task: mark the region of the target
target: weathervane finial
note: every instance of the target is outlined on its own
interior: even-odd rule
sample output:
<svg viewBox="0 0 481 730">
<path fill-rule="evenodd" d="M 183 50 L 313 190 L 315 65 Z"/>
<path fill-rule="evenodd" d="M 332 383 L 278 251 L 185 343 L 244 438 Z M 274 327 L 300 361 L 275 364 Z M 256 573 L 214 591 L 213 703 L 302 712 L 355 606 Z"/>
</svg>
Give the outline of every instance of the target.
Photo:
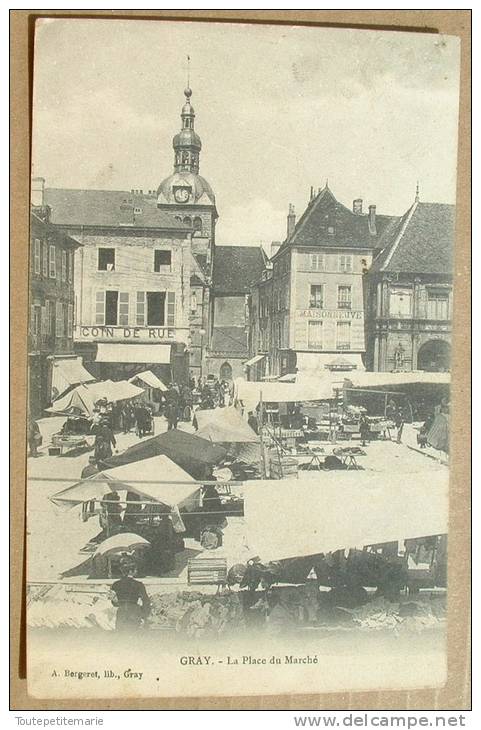
<svg viewBox="0 0 481 730">
<path fill-rule="evenodd" d="M 416 191 L 415 198 L 415 202 L 419 202 L 419 179 L 416 184 Z"/>
</svg>

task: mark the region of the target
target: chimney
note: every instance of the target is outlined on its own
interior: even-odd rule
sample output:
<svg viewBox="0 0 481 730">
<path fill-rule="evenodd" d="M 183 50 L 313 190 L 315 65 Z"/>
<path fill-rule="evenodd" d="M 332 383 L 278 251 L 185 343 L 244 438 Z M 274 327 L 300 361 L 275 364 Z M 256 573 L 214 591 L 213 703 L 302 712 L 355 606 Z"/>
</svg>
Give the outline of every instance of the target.
<svg viewBox="0 0 481 730">
<path fill-rule="evenodd" d="M 289 212 L 287 218 L 287 239 L 289 239 L 294 232 L 296 220 L 295 209 L 293 204 L 289 204 Z"/>
<path fill-rule="evenodd" d="M 279 249 L 281 245 L 281 242 L 277 241 L 272 241 L 270 251 L 270 258 L 271 258 L 276 254 Z"/>
<path fill-rule="evenodd" d="M 377 235 L 376 224 L 376 205 L 370 205 L 369 208 L 368 221 L 369 231 L 371 235 Z"/>
<path fill-rule="evenodd" d="M 359 215 L 363 214 L 362 213 L 363 200 L 360 198 L 358 198 L 353 200 L 353 213 Z"/>
<path fill-rule="evenodd" d="M 44 199 L 45 179 L 40 177 L 32 178 L 31 185 L 31 205 L 35 207 L 44 207 Z"/>
</svg>

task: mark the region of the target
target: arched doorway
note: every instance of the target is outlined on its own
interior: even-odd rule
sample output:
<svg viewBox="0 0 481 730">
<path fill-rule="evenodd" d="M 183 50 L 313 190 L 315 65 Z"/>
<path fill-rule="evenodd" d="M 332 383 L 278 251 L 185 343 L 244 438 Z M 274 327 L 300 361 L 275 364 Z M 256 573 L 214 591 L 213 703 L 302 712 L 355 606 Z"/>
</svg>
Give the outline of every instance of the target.
<svg viewBox="0 0 481 730">
<path fill-rule="evenodd" d="M 446 372 L 450 370 L 450 346 L 445 340 L 430 340 L 422 345 L 418 352 L 417 363 L 417 369 L 434 372 Z"/>
<path fill-rule="evenodd" d="M 219 375 L 220 380 L 231 380 L 232 378 L 232 369 L 231 365 L 227 362 L 225 362 L 221 365 Z"/>
</svg>

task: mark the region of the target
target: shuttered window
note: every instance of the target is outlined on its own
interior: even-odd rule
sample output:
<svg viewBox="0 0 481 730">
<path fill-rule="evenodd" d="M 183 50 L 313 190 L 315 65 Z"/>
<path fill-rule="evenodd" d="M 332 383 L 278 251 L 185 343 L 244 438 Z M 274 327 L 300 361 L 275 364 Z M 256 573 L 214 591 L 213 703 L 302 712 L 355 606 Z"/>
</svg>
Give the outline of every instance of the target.
<svg viewBox="0 0 481 730">
<path fill-rule="evenodd" d="M 65 326 L 64 317 L 64 308 L 62 302 L 56 302 L 56 337 L 64 337 L 64 324 Z"/>
<path fill-rule="evenodd" d="M 68 309 L 67 330 L 67 334 L 70 339 L 73 335 L 73 306 L 72 304 L 68 304 Z"/>
<path fill-rule="evenodd" d="M 336 322 L 336 349 L 341 350 L 349 350 L 351 347 L 351 322 Z"/>
<path fill-rule="evenodd" d="M 55 245 L 51 244 L 49 247 L 49 278 L 56 278 L 56 250 Z"/>
<path fill-rule="evenodd" d="M 320 349 L 322 349 L 323 343 L 323 322 L 321 321 L 313 320 L 308 322 L 308 346 Z"/>
<path fill-rule="evenodd" d="M 99 325 L 103 325 L 105 320 L 105 291 L 96 291 L 95 316 L 95 324 Z"/>
<path fill-rule="evenodd" d="M 67 277 L 67 252 L 62 250 L 61 255 L 61 280 L 66 283 Z"/>
<path fill-rule="evenodd" d="M 41 241 L 38 239 L 34 239 L 34 273 L 40 276 L 41 270 Z"/>
<path fill-rule="evenodd" d="M 119 292 L 119 315 L 118 322 L 119 320 L 119 325 L 126 326 L 129 324 L 129 292 Z"/>
<path fill-rule="evenodd" d="M 43 246 L 42 267 L 42 273 L 45 278 L 48 277 L 48 243 L 44 242 Z"/>
<path fill-rule="evenodd" d="M 146 306 L 146 292 L 142 291 L 137 291 L 136 308 L 136 326 L 145 326 Z"/>
<path fill-rule="evenodd" d="M 175 327 L 175 292 L 167 292 L 167 327 Z"/>
</svg>

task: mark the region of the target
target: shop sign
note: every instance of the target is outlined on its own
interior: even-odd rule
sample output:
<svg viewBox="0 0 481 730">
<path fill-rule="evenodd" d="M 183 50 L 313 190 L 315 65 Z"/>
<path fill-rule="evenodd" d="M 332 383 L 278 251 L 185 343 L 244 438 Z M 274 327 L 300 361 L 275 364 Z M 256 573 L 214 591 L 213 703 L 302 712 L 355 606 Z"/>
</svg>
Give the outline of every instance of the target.
<svg viewBox="0 0 481 730">
<path fill-rule="evenodd" d="M 176 336 L 176 328 L 152 327 L 122 326 L 82 326 L 75 327 L 77 340 L 115 340 L 119 341 L 134 340 L 174 340 Z"/>
<path fill-rule="evenodd" d="M 315 309 L 299 310 L 299 315 L 304 318 L 313 319 L 324 319 L 347 320 L 351 321 L 354 320 L 361 320 L 364 318 L 364 314 L 362 310 L 351 310 L 345 309 L 335 310 L 319 309 Z"/>
</svg>

